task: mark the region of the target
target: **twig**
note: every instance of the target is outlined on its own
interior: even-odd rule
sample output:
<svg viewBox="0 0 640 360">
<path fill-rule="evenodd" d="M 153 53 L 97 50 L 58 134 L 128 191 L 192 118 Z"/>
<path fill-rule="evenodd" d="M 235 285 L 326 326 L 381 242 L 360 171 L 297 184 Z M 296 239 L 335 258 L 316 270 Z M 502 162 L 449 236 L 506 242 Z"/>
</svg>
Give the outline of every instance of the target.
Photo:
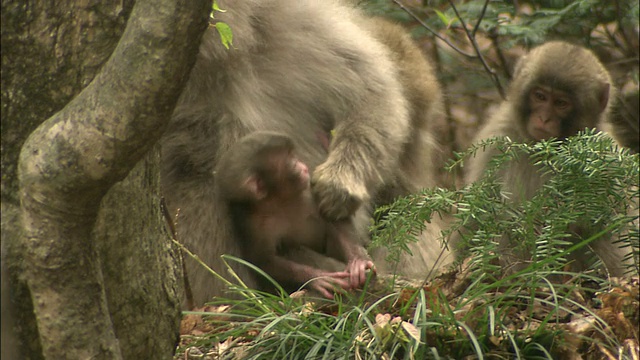
<svg viewBox="0 0 640 360">
<path fill-rule="evenodd" d="M 403 4 L 398 0 L 393 0 L 399 7 L 412 17 L 423 27 L 430 32 L 436 37 L 444 42 L 454 50 L 464 56 L 471 58 L 475 58 L 478 56 L 474 54 L 467 53 L 449 41 L 449 40 L 442 36 L 436 31 L 432 29 L 421 19 Z"/>
<path fill-rule="evenodd" d="M 503 52 L 499 45 L 498 40 L 498 33 L 495 27 L 489 31 L 489 37 L 492 43 L 492 45 L 495 50 L 497 55 L 500 62 L 501 67 L 507 79 L 511 79 L 512 75 Z"/>
<path fill-rule="evenodd" d="M 479 18 L 472 32 L 473 37 L 475 38 L 477 30 L 478 30 L 482 20 L 484 17 L 488 6 L 489 0 L 486 0 L 484 4 Z"/>
<path fill-rule="evenodd" d="M 504 90 L 497 75 L 496 71 L 489 66 L 481 52 L 478 45 L 474 35 L 470 33 L 464 20 L 459 13 L 452 0 L 447 0 L 461 23 L 462 27 L 465 32 L 484 68 L 490 75 L 500 94 L 503 99 L 506 98 Z M 484 10 L 481 17 L 478 20 L 478 25 L 482 21 L 482 17 L 484 14 Z"/>
</svg>

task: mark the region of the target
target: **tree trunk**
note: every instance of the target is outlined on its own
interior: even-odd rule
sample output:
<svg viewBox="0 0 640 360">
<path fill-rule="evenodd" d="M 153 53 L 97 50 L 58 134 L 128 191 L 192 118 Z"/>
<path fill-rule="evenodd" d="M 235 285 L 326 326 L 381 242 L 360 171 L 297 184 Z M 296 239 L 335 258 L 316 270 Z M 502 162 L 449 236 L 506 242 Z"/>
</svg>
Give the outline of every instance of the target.
<svg viewBox="0 0 640 360">
<path fill-rule="evenodd" d="M 130 3 L 93 1 L 85 2 L 30 3 L 2 0 L 2 163 L 3 357 L 5 353 L 6 327 L 5 281 L 8 267 L 14 308 L 7 311 L 18 317 L 12 322 L 23 330 L 17 333 L 23 353 L 19 358 L 42 359 L 39 338 L 46 358 L 171 358 L 177 338 L 179 303 L 177 276 L 179 269 L 159 212 L 157 150 L 139 161 L 157 139 L 168 120 L 195 56 L 210 7 L 209 1 L 158 1 L 152 5 L 139 0 L 118 47 L 113 51 L 130 10 Z M 15 220 L 18 212 L 18 179 L 21 186 L 22 226 Z M 16 173 L 17 155 L 30 132 L 21 154 L 19 179 Z M 34 326 L 27 326 L 34 310 L 37 318 L 39 337 Z M 112 185 L 126 176 L 137 162 L 135 170 L 103 198 Z M 41 121 L 62 109 L 45 123 Z"/>
<path fill-rule="evenodd" d="M 72 1 L 26 3 L 20 0 L 2 0 L 1 14 L 2 54 L 2 65 L 1 69 L 2 87 L 1 97 L 2 109 L 1 123 L 2 221 L 2 349 L 3 359 L 11 353 L 15 359 L 42 359 L 42 353 L 34 315 L 30 292 L 22 276 L 24 265 L 22 243 L 18 240 L 22 233 L 19 223 L 19 205 L 17 167 L 20 150 L 28 135 L 46 119 L 61 109 L 91 81 L 114 49 L 122 32 L 133 3 L 117 1 L 92 1 L 83 5 Z"/>
<path fill-rule="evenodd" d="M 178 287 L 182 274 L 179 258 L 170 241 L 160 209 L 159 186 L 159 151 L 155 147 L 131 172 L 125 180 L 113 186 L 103 200 L 92 238 L 98 246 L 109 310 L 124 359 L 152 359 L 171 358 L 179 337 L 179 325 L 181 314 L 181 293 Z"/>
</svg>

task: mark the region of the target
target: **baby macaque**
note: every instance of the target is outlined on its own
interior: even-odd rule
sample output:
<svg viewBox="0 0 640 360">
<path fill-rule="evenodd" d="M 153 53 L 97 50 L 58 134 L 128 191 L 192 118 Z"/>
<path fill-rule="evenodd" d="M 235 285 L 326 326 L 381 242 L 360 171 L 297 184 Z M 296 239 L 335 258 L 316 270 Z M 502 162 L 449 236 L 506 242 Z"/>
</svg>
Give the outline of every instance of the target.
<svg viewBox="0 0 640 360">
<path fill-rule="evenodd" d="M 374 266 L 363 246 L 363 241 L 357 233 L 350 218 L 330 223 L 321 217 L 310 190 L 310 176 L 308 167 L 295 156 L 292 138 L 279 133 L 262 131 L 248 135 L 232 146 L 222 157 L 216 169 L 216 175 L 219 180 L 218 185 L 228 205 L 232 221 L 241 246 L 243 257 L 259 267 L 281 284 L 286 290 L 294 290 L 311 280 L 310 287 L 325 297 L 333 299 L 333 292 L 358 288 L 364 284 L 367 270 L 374 270 Z"/>
</svg>

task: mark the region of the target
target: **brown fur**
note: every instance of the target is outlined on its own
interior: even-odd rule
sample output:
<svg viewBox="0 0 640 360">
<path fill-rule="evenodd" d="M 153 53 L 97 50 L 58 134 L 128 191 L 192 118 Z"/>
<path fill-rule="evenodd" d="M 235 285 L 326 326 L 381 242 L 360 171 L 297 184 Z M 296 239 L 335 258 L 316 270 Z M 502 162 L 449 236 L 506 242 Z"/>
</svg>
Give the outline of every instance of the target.
<svg viewBox="0 0 640 360">
<path fill-rule="evenodd" d="M 310 191 L 307 167 L 297 159 L 291 138 L 281 133 L 261 131 L 243 137 L 223 155 L 216 168 L 217 183 L 229 207 L 235 233 L 243 248 L 243 257 L 261 268 L 289 291 L 294 291 L 310 280 L 310 288 L 331 299 L 335 287 L 346 290 L 362 287 L 366 279 L 366 270 L 374 267 L 364 247 L 364 239 L 360 239 L 354 230 L 351 218 L 332 224 L 320 217 Z M 332 264 L 325 263 L 328 256 L 343 264 L 339 269 L 334 269 Z M 272 287 L 267 285 L 265 291 Z"/>
<path fill-rule="evenodd" d="M 409 102 L 409 107 L 411 122 L 411 140 L 404 148 L 401 157 L 401 167 L 404 173 L 399 176 L 393 186 L 385 186 L 379 193 L 375 203 L 388 203 L 400 196 L 434 186 L 451 186 L 433 175 L 438 167 L 443 167 L 446 162 L 445 155 L 440 152 L 441 147 L 438 140 L 433 137 L 436 121 L 445 117 L 444 96 L 437 78 L 434 68 L 403 27 L 381 18 L 366 18 L 363 24 L 372 33 L 375 38 L 391 50 L 392 59 L 398 70 L 399 79 Z M 396 273 L 416 278 L 424 278 L 430 275 L 436 275 L 439 269 L 451 263 L 453 256 L 449 249 L 444 247 L 440 231 L 448 225 L 450 219 L 432 218 L 425 230 L 418 236 L 418 242 L 408 245 L 412 254 L 403 253 L 399 264 L 389 264 L 384 261 L 387 252 L 382 249 L 377 249 L 372 254 L 379 273 Z"/>
<path fill-rule="evenodd" d="M 368 207 L 381 188 L 390 189 L 387 193 L 402 194 L 433 184 L 429 167 L 432 142 L 427 129 L 430 113 L 441 115 L 441 100 L 432 70 L 423 59 L 414 71 L 431 77 L 432 85 L 420 85 L 417 80 L 405 83 L 393 61 L 405 56 L 394 53 L 371 33 L 378 33 L 364 25 L 368 20 L 352 8 L 330 1 L 262 0 L 264 1 L 219 2 L 225 13 L 216 13 L 216 19 L 230 24 L 234 34 L 233 50 L 225 50 L 215 30 L 211 29 L 205 34 L 199 57 L 163 141 L 163 189 L 169 208 L 180 213 L 177 222 L 178 237 L 205 262 L 221 275 L 227 276 L 227 269 L 218 257 L 223 254 L 240 255 L 239 243 L 231 236 L 229 216 L 225 212 L 213 171 L 221 155 L 242 136 L 258 130 L 279 131 L 292 137 L 303 161 L 313 170 L 313 188 L 321 212 L 331 220 L 353 216 L 357 231 L 364 237 L 369 222 Z M 196 303 L 200 304 L 214 296 L 223 295 L 225 288 L 224 284 L 188 258 L 187 271 Z M 256 283 L 244 268 L 233 267 L 250 287 Z M 328 154 L 320 138 L 326 138 L 334 130 Z M 424 86 L 419 98 L 406 98 L 416 87 Z M 432 248 L 432 239 L 424 239 L 419 248 Z M 420 266 L 425 271 L 429 259 L 422 259 L 413 266 Z M 407 43 L 406 49 L 416 47 Z"/>
<path fill-rule="evenodd" d="M 411 174 L 411 176 L 402 176 L 398 178 L 395 187 L 387 186 L 380 193 L 377 200 L 383 202 L 389 202 L 399 196 L 415 192 L 421 189 L 436 186 L 436 180 L 433 175 L 436 166 L 445 166 L 433 159 L 440 158 L 438 141 L 432 136 L 435 119 L 445 117 L 443 93 L 441 89 L 433 67 L 427 60 L 421 50 L 414 42 L 403 27 L 380 18 L 367 18 L 363 24 L 366 28 L 370 30 L 375 38 L 390 49 L 393 62 L 398 70 L 398 76 L 410 105 L 409 114 L 411 121 L 411 141 L 405 145 L 401 159 L 401 166 L 405 174 Z"/>
<path fill-rule="evenodd" d="M 265 183 L 265 191 L 270 191 L 274 188 L 286 185 L 277 183 L 278 179 L 275 172 L 275 164 L 271 161 L 274 156 L 280 156 L 280 153 L 292 152 L 294 148 L 292 139 L 285 135 L 273 132 L 256 132 L 242 138 L 227 151 L 221 158 L 215 169 L 215 176 L 222 195 L 227 201 L 239 203 L 255 203 L 258 199 L 257 190 L 247 186 L 247 180 L 260 180 Z"/>
<path fill-rule="evenodd" d="M 393 61 L 395 54 L 364 25 L 368 21 L 356 10 L 332 1 L 263 0 L 235 2 L 218 1 L 226 13 L 216 13 L 216 19 L 230 25 L 234 33 L 234 49 L 225 50 L 215 30 L 211 29 L 205 34 L 198 59 L 163 142 L 163 188 L 170 210 L 180 209 L 177 228 L 179 238 L 217 272 L 226 276 L 227 269 L 218 258 L 222 254 L 240 255 L 239 244 L 230 235 L 230 223 L 215 185 L 214 168 L 221 155 L 242 136 L 258 130 L 278 131 L 292 137 L 303 161 L 312 169 L 313 190 L 321 213 L 329 219 L 338 219 L 354 216 L 357 229 L 364 233 L 368 225 L 368 207 L 381 188 L 392 189 L 388 193 L 403 194 L 433 183 L 428 169 L 432 142 L 426 129 L 429 119 L 423 109 L 440 109 L 439 89 L 434 76 L 431 84 L 420 85 L 412 81 L 406 83 Z M 201 303 L 224 292 L 224 285 L 194 262 L 188 261 L 187 269 L 196 302 Z M 423 86 L 423 94 L 439 93 L 423 101 L 408 97 L 414 86 Z M 331 130 L 336 131 L 327 153 L 317 134 L 328 135 Z M 249 286 L 255 286 L 252 279 L 242 267 L 234 267 Z M 420 74 L 433 72 L 424 61 L 414 69 Z M 424 238 L 419 248 L 432 248 L 437 242 Z M 434 264 L 430 259 L 420 259 L 421 264 Z M 406 50 L 412 51 L 415 46 L 407 43 Z"/>
</svg>

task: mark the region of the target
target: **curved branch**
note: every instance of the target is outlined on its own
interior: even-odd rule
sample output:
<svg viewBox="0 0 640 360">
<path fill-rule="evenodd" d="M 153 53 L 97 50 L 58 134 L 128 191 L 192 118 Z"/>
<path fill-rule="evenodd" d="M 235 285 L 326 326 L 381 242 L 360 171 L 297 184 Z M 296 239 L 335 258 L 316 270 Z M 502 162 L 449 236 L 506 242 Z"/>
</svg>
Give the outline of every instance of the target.
<svg viewBox="0 0 640 360">
<path fill-rule="evenodd" d="M 475 36 L 485 14 L 488 6 L 489 0 L 486 0 L 482 9 L 481 14 L 472 32 L 469 31 L 465 22 L 459 13 L 457 9 L 451 0 L 448 1 L 455 13 L 457 18 L 459 19 L 467 37 L 470 41 L 474 49 L 475 54 L 468 53 L 459 48 L 447 39 L 431 28 L 408 8 L 398 0 L 393 0 L 399 7 L 412 17 L 423 27 L 430 32 L 436 37 L 444 42 L 455 51 L 464 56 L 470 58 L 479 58 L 484 68 L 489 74 L 497 89 L 504 100 L 505 96 L 505 92 L 503 86 L 502 86 L 495 70 L 490 67 L 483 56 L 475 39 Z"/>
<path fill-rule="evenodd" d="M 33 132 L 24 145 L 20 156 L 19 173 L 22 219 L 26 236 L 26 278 L 32 293 L 45 358 L 121 358 L 106 302 L 100 268 L 91 239 L 91 232 L 102 197 L 115 182 L 122 180 L 160 136 L 167 122 L 196 57 L 200 37 L 205 29 L 211 6 L 211 0 L 175 1 L 171 0 L 141 1 L 136 2 L 124 33 L 110 59 L 92 82 L 62 110 L 47 120 Z"/>
<path fill-rule="evenodd" d="M 465 32 L 484 68 L 490 76 L 501 96 L 503 100 L 506 98 L 505 91 L 501 84 L 499 79 L 495 70 L 491 68 L 482 54 L 475 38 L 475 32 L 477 28 L 480 24 L 485 13 L 486 7 L 488 0 L 485 2 L 485 6 L 477 23 L 473 31 L 473 35 L 468 29 L 466 23 L 459 13 L 458 10 L 452 0 L 448 0 L 448 1 L 455 13 L 457 18 L 460 20 L 462 27 Z"/>
</svg>

